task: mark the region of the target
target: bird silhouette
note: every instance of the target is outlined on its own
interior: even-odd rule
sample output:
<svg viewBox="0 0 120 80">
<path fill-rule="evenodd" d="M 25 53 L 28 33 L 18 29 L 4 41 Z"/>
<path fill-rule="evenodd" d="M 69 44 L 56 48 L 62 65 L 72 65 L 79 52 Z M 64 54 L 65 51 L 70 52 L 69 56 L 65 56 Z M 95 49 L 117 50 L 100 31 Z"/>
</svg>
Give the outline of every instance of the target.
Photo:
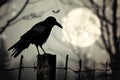
<svg viewBox="0 0 120 80">
<path fill-rule="evenodd" d="M 62 28 L 61 24 L 57 22 L 57 21 L 54 17 L 50 16 L 45 19 L 45 20 L 34 25 L 31 29 L 21 36 L 19 41 L 17 42 L 12 46 L 8 49 L 9 50 L 7 51 L 12 50 L 13 54 L 10 56 L 12 56 L 16 58 L 24 49 L 28 48 L 30 44 L 35 44 L 36 48 L 37 48 L 38 54 L 40 54 L 39 51 L 38 46 L 41 48 L 44 53 L 46 53 L 44 49 L 43 50 L 42 46 L 47 40 L 50 34 L 51 30 L 52 29 L 54 25 L 56 25 L 61 28 Z"/>
</svg>

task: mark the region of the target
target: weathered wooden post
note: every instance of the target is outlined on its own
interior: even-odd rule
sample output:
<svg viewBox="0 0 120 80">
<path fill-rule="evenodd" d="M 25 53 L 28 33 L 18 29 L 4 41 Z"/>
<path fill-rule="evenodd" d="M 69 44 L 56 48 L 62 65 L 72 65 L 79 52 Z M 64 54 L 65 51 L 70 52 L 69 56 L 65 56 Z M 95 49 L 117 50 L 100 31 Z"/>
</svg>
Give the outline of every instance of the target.
<svg viewBox="0 0 120 80">
<path fill-rule="evenodd" d="M 81 75 L 82 63 L 82 59 L 80 59 L 79 64 L 79 68 L 80 66 L 79 71 L 78 80 L 81 80 Z"/>
<path fill-rule="evenodd" d="M 66 57 L 65 69 L 65 79 L 63 80 L 67 80 L 67 76 L 68 64 L 68 54 Z"/>
<path fill-rule="evenodd" d="M 95 62 L 94 60 L 93 66 L 92 75 L 92 79 L 90 80 L 95 80 Z"/>
<path fill-rule="evenodd" d="M 21 72 L 23 60 L 23 56 L 22 54 L 20 60 L 19 71 L 18 80 L 21 80 Z"/>
<path fill-rule="evenodd" d="M 105 80 L 108 80 L 108 73 L 107 75 L 108 67 L 108 61 L 106 61 L 105 73 Z"/>
<path fill-rule="evenodd" d="M 55 80 L 56 78 L 56 55 L 54 55 L 46 53 L 47 54 L 39 55 L 37 57 L 37 80 Z"/>
</svg>

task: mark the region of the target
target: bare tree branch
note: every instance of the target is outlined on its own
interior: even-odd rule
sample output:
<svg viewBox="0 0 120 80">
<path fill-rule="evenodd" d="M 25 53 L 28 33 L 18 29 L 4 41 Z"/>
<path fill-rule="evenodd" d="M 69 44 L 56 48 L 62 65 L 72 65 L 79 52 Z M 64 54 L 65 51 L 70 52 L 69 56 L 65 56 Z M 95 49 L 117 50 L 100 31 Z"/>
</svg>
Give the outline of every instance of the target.
<svg viewBox="0 0 120 80">
<path fill-rule="evenodd" d="M 99 14 L 100 9 L 104 10 L 103 9 L 104 6 L 105 8 L 105 4 L 101 9 L 100 6 L 96 4 L 93 0 L 90 0 L 91 3 L 93 7 L 94 8 L 97 15 L 102 21 L 104 21 L 109 24 L 112 25 L 112 22 L 102 15 Z M 105 2 L 104 0 L 103 3 Z"/>
<path fill-rule="evenodd" d="M 111 38 L 110 36 L 111 34 L 109 30 L 109 26 L 108 25 L 112 26 L 112 22 L 111 21 L 107 19 L 105 11 L 106 11 L 106 3 L 107 5 L 106 0 L 103 0 L 103 6 L 101 7 L 94 2 L 94 0 L 90 0 L 90 1 L 92 5 L 95 10 L 96 15 L 99 17 L 101 23 L 101 27 L 102 35 L 101 36 L 105 46 L 105 48 L 109 54 L 112 55 L 111 52 L 112 54 L 112 50 L 111 47 L 112 49 L 111 44 L 111 40 L 110 42 Z M 100 14 L 100 12 L 102 9 L 102 14 Z"/>
<path fill-rule="evenodd" d="M 22 20 L 28 20 L 36 18 L 40 18 L 44 13 L 52 9 L 53 7 L 50 8 L 46 10 L 38 12 L 39 13 L 34 13 L 34 12 L 24 16 L 18 19 L 17 20 L 18 17 L 22 12 L 25 8 L 29 2 L 29 0 L 27 0 L 23 7 L 22 8 L 15 17 L 9 20 L 4 26 L 0 27 L 0 34 L 2 34 L 5 30 L 6 28 L 17 23 L 18 22 Z M 57 12 L 53 12 L 54 11 L 56 10 L 53 10 L 52 12 L 56 14 L 60 12 L 60 10 L 57 10 Z M 42 0 L 37 0 L 40 1 Z"/>
<path fill-rule="evenodd" d="M 10 26 L 13 25 L 18 22 L 22 20 L 28 20 L 41 17 L 44 13 L 45 12 L 41 12 L 38 16 L 36 13 L 32 13 L 24 16 L 16 20 L 10 24 Z"/>
<path fill-rule="evenodd" d="M 20 18 L 12 22 L 11 22 L 9 26 L 13 25 L 18 22 L 22 20 L 29 20 L 42 17 L 42 15 L 46 12 L 52 8 L 49 8 L 49 9 L 42 11 L 41 11 L 38 13 L 31 13 Z"/>
<path fill-rule="evenodd" d="M 0 28 L 0 34 L 1 34 L 5 31 L 8 26 L 9 28 L 10 23 L 16 19 L 16 17 L 17 19 L 19 15 L 23 12 L 29 1 L 30 0 L 26 0 L 26 1 L 22 8 L 21 9 L 12 19 L 8 20 L 6 24 Z"/>
<path fill-rule="evenodd" d="M 112 34 L 110 33 L 108 25 L 109 23 L 105 21 L 104 21 L 106 19 L 106 13 L 105 12 L 106 11 L 106 0 L 103 0 L 103 6 L 102 6 L 102 17 L 104 18 L 101 21 L 102 26 L 101 26 L 101 31 L 102 31 L 102 39 L 105 45 L 105 47 L 110 56 L 112 52 L 112 49 L 111 49 L 112 47 L 111 47 L 111 38 L 110 35 Z M 103 28 L 105 28 L 105 31 L 103 31 Z M 104 38 L 107 37 L 107 39 Z M 106 33 L 104 34 L 104 32 Z M 107 34 L 105 35 L 105 34 Z M 106 36 L 107 35 L 107 36 Z"/>
<path fill-rule="evenodd" d="M 114 44 L 116 53 L 118 50 L 119 52 L 119 42 L 117 36 L 117 26 L 118 28 L 117 21 L 117 7 L 118 9 L 117 4 L 117 0 L 114 0 L 113 3 L 112 9 L 113 11 L 113 17 L 112 15 L 113 21 L 113 25 L 112 23 L 113 27 L 112 25 L 113 36 Z M 119 54 L 118 52 L 117 54 Z"/>
</svg>

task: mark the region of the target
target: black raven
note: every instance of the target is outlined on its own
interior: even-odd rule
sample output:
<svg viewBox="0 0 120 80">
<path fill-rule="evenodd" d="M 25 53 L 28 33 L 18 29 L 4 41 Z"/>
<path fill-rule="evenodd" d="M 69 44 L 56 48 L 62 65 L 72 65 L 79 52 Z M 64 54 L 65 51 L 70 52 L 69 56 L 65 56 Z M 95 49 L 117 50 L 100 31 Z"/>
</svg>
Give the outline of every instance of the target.
<svg viewBox="0 0 120 80">
<path fill-rule="evenodd" d="M 46 53 L 42 47 L 42 46 L 46 41 L 50 34 L 52 27 L 55 25 L 60 26 L 58 27 L 62 28 L 61 24 L 58 23 L 54 17 L 50 16 L 43 21 L 36 24 L 28 31 L 23 35 L 21 36 L 19 41 L 17 42 L 12 46 L 8 49 L 8 51 L 12 49 L 13 53 L 11 56 L 16 57 L 25 49 L 29 47 L 30 44 L 35 44 L 35 45 L 37 49 L 39 55 L 38 45 L 39 46 L 40 46 L 43 52 Z"/>
</svg>

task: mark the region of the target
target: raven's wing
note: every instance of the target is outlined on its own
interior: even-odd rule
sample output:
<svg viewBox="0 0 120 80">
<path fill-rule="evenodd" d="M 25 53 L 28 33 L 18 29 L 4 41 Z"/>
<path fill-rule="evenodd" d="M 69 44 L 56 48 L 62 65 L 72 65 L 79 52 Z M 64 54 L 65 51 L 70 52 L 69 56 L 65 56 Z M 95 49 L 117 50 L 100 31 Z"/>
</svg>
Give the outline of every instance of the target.
<svg viewBox="0 0 120 80">
<path fill-rule="evenodd" d="M 12 49 L 13 50 L 13 54 L 11 56 L 17 57 L 26 47 L 27 49 L 30 44 L 32 39 L 33 41 L 33 38 L 38 39 L 38 36 L 41 36 L 44 31 L 46 27 L 39 24 L 37 24 L 27 32 L 22 36 L 20 37 L 22 38 L 7 50 L 11 50 Z"/>
<path fill-rule="evenodd" d="M 39 23 L 35 25 L 30 29 L 30 30 L 20 37 L 25 39 L 28 38 L 26 39 L 31 39 L 39 35 L 39 36 L 43 34 L 41 33 L 45 33 L 44 32 L 46 28 L 46 27 Z"/>
</svg>

